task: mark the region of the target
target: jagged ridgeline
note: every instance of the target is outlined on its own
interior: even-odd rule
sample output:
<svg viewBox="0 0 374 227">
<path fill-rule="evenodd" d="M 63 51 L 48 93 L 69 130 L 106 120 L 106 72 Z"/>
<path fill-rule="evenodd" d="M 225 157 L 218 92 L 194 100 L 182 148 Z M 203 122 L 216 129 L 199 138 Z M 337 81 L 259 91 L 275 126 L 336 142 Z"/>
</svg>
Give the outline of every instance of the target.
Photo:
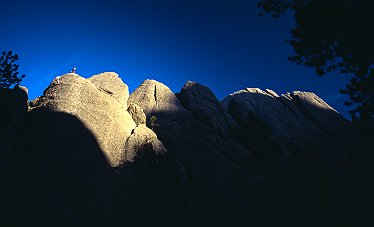
<svg viewBox="0 0 374 227">
<path fill-rule="evenodd" d="M 360 219 L 363 223 L 370 220 L 369 213 L 362 212 L 369 207 L 358 202 L 366 198 L 361 194 L 371 189 L 365 180 L 373 175 L 369 159 L 363 158 L 367 147 L 372 145 L 370 140 L 356 132 L 352 124 L 316 95 L 310 92 L 296 92 L 279 95 L 269 89 L 248 88 L 236 92 L 219 101 L 209 87 L 188 80 L 179 93 L 174 94 L 166 85 L 154 80 L 146 80 L 130 94 L 127 86 L 116 73 L 106 72 L 85 79 L 74 73 L 66 74 L 52 81 L 40 97 L 28 102 L 27 89 L 20 86 L 1 92 L 1 157 L 1 212 L 4 216 L 2 223 L 16 225 L 54 225 L 192 226 L 341 226 L 354 225 Z"/>
</svg>

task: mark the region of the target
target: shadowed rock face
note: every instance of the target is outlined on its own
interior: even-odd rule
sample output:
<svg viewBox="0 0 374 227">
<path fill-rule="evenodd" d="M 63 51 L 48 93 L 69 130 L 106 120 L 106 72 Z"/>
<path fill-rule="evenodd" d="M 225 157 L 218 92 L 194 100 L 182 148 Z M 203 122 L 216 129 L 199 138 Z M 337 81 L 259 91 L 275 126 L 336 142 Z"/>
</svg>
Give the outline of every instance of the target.
<svg viewBox="0 0 374 227">
<path fill-rule="evenodd" d="M 280 144 L 282 148 L 283 163 L 287 161 L 290 157 L 291 147 L 296 148 L 300 152 L 308 151 L 314 156 L 318 157 L 336 174 L 341 175 L 340 173 L 346 169 L 342 164 L 348 162 L 348 157 L 351 147 L 346 145 L 353 134 L 353 128 L 350 122 L 337 112 L 314 93 L 297 91 L 279 96 L 274 92 L 270 90 L 263 91 L 257 88 L 248 88 L 234 93 L 226 97 L 222 102 L 223 105 L 238 124 L 243 132 L 250 128 L 254 129 L 258 122 L 262 122 L 262 128 L 267 128 L 269 135 L 270 141 Z M 257 129 L 259 135 L 262 129 Z"/>
<path fill-rule="evenodd" d="M 347 132 L 352 131 L 352 125 L 340 114 L 320 98 L 316 94 L 309 92 L 304 92 L 296 91 L 289 95 L 292 100 L 309 121 L 316 125 L 319 129 L 327 134 L 336 135 L 342 134 L 346 134 Z"/>
<path fill-rule="evenodd" d="M 186 173 L 186 186 L 188 190 L 190 208 L 194 214 L 190 220 L 191 224 L 196 224 L 200 221 L 198 215 L 201 211 L 206 216 L 201 219 L 213 221 L 214 217 L 224 215 L 227 221 L 235 216 L 234 213 L 240 208 L 244 209 L 250 205 L 239 201 L 245 201 L 245 193 L 237 192 L 237 185 L 241 182 L 240 178 L 250 180 L 241 171 L 238 162 L 251 153 L 228 137 L 230 123 L 235 124 L 228 114 L 223 108 L 212 92 L 207 88 L 197 84 L 186 84 L 179 95 L 181 103 L 175 94 L 165 85 L 152 80 L 145 80 L 130 96 L 129 100 L 143 108 L 147 116 L 153 115 L 157 117 L 159 125 L 155 130 L 159 139 L 165 145 L 169 152 L 173 152 Z M 222 207 L 222 204 L 231 204 L 232 211 L 227 207 Z M 155 85 L 156 87 L 156 99 L 153 98 Z M 157 92 L 157 88 L 161 88 L 161 92 Z"/>
<path fill-rule="evenodd" d="M 26 116 L 27 110 L 28 91 L 26 87 L 20 86 L 16 86 L 12 89 L 8 89 L 0 90 L 0 102 L 2 106 L 0 113 L 0 154 L 0 178 L 6 174 L 8 169 L 11 155 L 15 145 L 17 136 L 20 128 L 23 124 Z"/>
<path fill-rule="evenodd" d="M 237 127 L 236 123 L 231 117 L 228 113 L 223 107 L 214 94 L 208 87 L 202 85 L 195 82 L 188 81 L 181 90 L 178 96 L 182 104 L 185 108 L 193 113 L 196 119 L 212 127 L 216 130 L 222 133 L 227 133 L 232 129 Z"/>
<path fill-rule="evenodd" d="M 307 92 L 295 92 L 279 96 L 273 92 L 263 91 L 257 88 L 248 88 L 245 90 L 241 90 L 230 95 L 223 100 L 222 104 L 239 124 L 244 123 L 248 121 L 248 115 L 254 115 L 266 123 L 272 130 L 272 140 L 285 144 L 291 142 L 296 142 L 300 144 L 304 144 L 309 142 L 314 143 L 319 143 L 320 139 L 324 138 L 329 135 L 335 135 L 342 131 L 352 130 L 350 124 L 346 119 L 313 93 Z M 327 141 L 320 141 L 322 144 Z"/>
<path fill-rule="evenodd" d="M 1 198 L 4 217 L 3 222 L 15 225 L 40 225 L 44 224 L 61 225 L 85 225 L 100 220 L 99 215 L 107 216 L 108 203 L 105 201 L 110 198 L 106 187 L 109 179 L 109 165 L 95 138 L 80 120 L 74 116 L 63 112 L 51 112 L 40 108 L 28 113 L 21 131 L 18 135 L 10 170 L 2 188 Z M 20 213 L 24 218 L 16 218 Z"/>
<path fill-rule="evenodd" d="M 160 125 L 155 131 L 168 150 L 174 151 L 186 171 L 186 180 L 193 209 L 197 212 L 204 207 L 220 207 L 220 211 L 213 209 L 204 213 L 206 218 L 222 215 L 222 211 L 226 211 L 226 217 L 237 217 L 241 210 L 252 210 L 256 199 L 247 193 L 252 192 L 257 198 L 268 197 L 268 204 L 281 204 L 286 202 L 279 197 L 271 197 L 278 193 L 287 193 L 289 186 L 300 192 L 285 197 L 288 202 L 293 205 L 269 216 L 279 215 L 286 219 L 289 212 L 294 212 L 311 221 L 314 215 L 332 222 L 335 220 L 323 215 L 328 209 L 335 209 L 338 201 L 347 196 L 341 189 L 335 190 L 335 195 L 331 194 L 334 187 L 350 181 L 349 164 L 349 155 L 354 149 L 346 139 L 354 133 L 351 124 L 315 94 L 308 92 L 296 92 L 279 96 L 273 91 L 268 89 L 264 91 L 254 88 L 239 91 L 227 97 L 220 103 L 209 88 L 194 82 L 187 82 L 176 96 L 164 85 L 155 81 L 146 80 L 134 93 L 130 94 L 130 100 L 143 108 L 147 116 L 155 115 L 160 118 Z M 316 196 L 303 200 L 303 196 L 317 190 Z M 313 207 L 324 206 L 326 210 L 315 212 Z M 230 204 L 231 210 L 223 209 L 222 204 Z M 256 222 L 254 217 L 246 219 L 247 223 Z M 163 93 L 157 93 L 157 87 L 162 87 Z M 264 187 L 265 192 L 259 192 L 257 187 Z M 299 205 L 304 209 L 295 210 Z M 310 209 L 303 206 L 309 203 Z M 250 217 L 245 211 L 242 215 Z M 341 210 L 348 205 L 341 205 Z M 156 85 L 156 94 L 153 90 Z"/>
</svg>

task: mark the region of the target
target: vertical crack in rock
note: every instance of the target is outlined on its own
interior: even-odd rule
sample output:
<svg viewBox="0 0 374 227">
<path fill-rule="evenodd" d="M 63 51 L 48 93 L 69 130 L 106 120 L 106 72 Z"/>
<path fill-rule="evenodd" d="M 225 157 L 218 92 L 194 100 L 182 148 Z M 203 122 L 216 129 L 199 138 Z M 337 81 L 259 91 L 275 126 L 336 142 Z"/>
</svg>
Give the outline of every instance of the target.
<svg viewBox="0 0 374 227">
<path fill-rule="evenodd" d="M 124 151 L 121 158 L 122 162 L 125 161 L 126 161 L 126 159 L 129 155 L 129 150 L 127 149 L 126 148 L 129 141 L 130 137 L 134 135 L 135 131 L 138 126 L 135 126 L 131 131 L 130 135 L 127 137 L 124 143 L 124 147 L 123 151 Z"/>
<path fill-rule="evenodd" d="M 154 97 L 156 105 L 156 108 L 158 108 L 157 92 L 157 85 L 154 85 Z"/>
</svg>

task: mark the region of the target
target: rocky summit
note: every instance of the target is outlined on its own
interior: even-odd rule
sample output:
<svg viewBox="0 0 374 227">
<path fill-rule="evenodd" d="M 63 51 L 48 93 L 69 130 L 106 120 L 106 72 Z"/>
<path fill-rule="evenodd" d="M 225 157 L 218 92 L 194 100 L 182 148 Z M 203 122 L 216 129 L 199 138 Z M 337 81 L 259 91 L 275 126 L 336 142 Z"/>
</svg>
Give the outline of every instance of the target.
<svg viewBox="0 0 374 227">
<path fill-rule="evenodd" d="M 19 86 L 1 91 L 0 98 L 2 105 L 0 124 L 1 145 L 0 164 L 2 186 L 0 190 L 3 223 L 14 225 L 89 225 L 140 226 L 365 226 L 359 223 L 370 223 L 370 204 L 361 201 L 372 201 L 373 157 L 367 149 L 373 146 L 372 135 L 362 132 L 314 93 L 297 91 L 280 95 L 269 89 L 247 88 L 237 91 L 220 101 L 209 87 L 188 80 L 177 94 L 162 83 L 154 80 L 146 80 L 130 94 L 128 87 L 115 72 L 105 72 L 86 79 L 74 73 L 65 74 L 54 79 L 39 98 L 28 102 L 27 88 Z"/>
</svg>

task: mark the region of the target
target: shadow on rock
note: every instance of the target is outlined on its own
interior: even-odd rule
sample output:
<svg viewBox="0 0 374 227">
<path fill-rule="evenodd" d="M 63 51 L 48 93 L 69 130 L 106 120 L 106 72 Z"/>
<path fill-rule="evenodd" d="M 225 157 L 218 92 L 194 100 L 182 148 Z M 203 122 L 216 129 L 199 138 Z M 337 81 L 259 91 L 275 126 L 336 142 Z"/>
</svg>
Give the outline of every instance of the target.
<svg viewBox="0 0 374 227">
<path fill-rule="evenodd" d="M 161 153 L 155 154 L 150 145 L 145 145 L 138 153 L 133 162 L 127 162 L 116 169 L 117 175 L 117 185 L 127 197 L 127 201 L 123 203 L 128 205 L 126 224 L 132 226 L 180 226 L 188 223 L 188 197 L 185 182 L 185 171 L 182 165 L 170 151 L 166 153 Z M 120 219 L 118 224 L 124 223 L 124 219 Z"/>
<path fill-rule="evenodd" d="M 3 215 L 11 224 L 46 225 L 57 225 L 98 223 L 99 220 L 103 220 L 110 215 L 107 211 L 112 194 L 108 184 L 109 169 L 107 161 L 93 135 L 75 116 L 69 114 L 57 112 L 49 112 L 42 109 L 29 112 L 14 152 L 9 173 L 3 185 L 2 201 Z M 18 215 L 23 214 L 21 219 Z"/>
</svg>

